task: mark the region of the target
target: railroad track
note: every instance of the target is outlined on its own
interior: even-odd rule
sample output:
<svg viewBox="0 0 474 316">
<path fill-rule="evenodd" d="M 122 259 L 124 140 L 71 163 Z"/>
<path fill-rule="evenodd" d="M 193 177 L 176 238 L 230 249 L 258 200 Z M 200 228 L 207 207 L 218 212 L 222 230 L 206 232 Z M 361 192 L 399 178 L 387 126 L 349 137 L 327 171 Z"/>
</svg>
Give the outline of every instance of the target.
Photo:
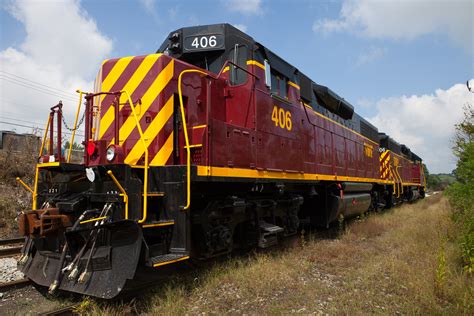
<svg viewBox="0 0 474 316">
<path fill-rule="evenodd" d="M 38 315 L 43 316 L 57 316 L 74 315 L 78 315 L 78 313 L 74 312 L 74 309 L 78 307 L 78 304 L 74 304 L 72 305 L 71 305 L 54 310 L 49 312 L 41 313 Z"/>
<path fill-rule="evenodd" d="M 6 245 L 10 245 L 15 244 L 22 243 L 26 240 L 25 239 L 24 237 L 17 237 L 19 238 L 2 239 L 0 239 L 0 246 Z"/>
<path fill-rule="evenodd" d="M 0 249 L 0 258 L 6 257 L 10 257 L 15 255 L 20 254 L 22 247 L 17 245 L 23 243 L 25 239 L 23 238 L 11 238 L 9 239 L 1 239 L 0 242 L 0 246 L 11 246 L 13 247 L 9 247 Z"/>
<path fill-rule="evenodd" d="M 31 284 L 31 281 L 28 279 L 22 279 L 18 280 L 4 283 L 0 283 L 0 292 L 4 292 L 9 290 L 21 288 L 27 286 Z"/>
</svg>

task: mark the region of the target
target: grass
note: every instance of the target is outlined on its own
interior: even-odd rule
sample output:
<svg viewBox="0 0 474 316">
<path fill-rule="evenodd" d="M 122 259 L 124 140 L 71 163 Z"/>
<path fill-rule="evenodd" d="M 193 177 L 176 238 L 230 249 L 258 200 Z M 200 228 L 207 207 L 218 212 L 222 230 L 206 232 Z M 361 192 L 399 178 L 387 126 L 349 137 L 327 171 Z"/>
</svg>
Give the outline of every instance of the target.
<svg viewBox="0 0 474 316">
<path fill-rule="evenodd" d="M 17 234 L 17 223 L 16 219 L 17 215 L 20 211 L 31 209 L 31 194 L 16 181 L 16 177 L 20 177 L 23 181 L 31 186 L 34 180 L 35 158 L 31 155 L 26 155 L 23 153 L 17 153 L 10 151 L 0 151 L 0 165 L 5 167 L 0 168 L 0 238 Z"/>
<path fill-rule="evenodd" d="M 90 303 L 82 312 L 92 314 L 120 315 L 129 313 L 170 315 L 183 314 L 283 314 L 291 313 L 368 314 L 436 314 L 471 315 L 474 311 L 474 294 L 472 278 L 460 268 L 460 249 L 455 241 L 457 232 L 450 218 L 450 209 L 445 197 L 438 195 L 414 204 L 409 204 L 381 214 L 372 215 L 351 223 L 338 238 L 322 239 L 311 238 L 307 241 L 286 249 L 264 253 L 252 254 L 245 258 L 234 258 L 187 276 L 176 278 L 164 285 L 153 289 L 153 293 L 129 302 L 118 304 Z"/>
</svg>

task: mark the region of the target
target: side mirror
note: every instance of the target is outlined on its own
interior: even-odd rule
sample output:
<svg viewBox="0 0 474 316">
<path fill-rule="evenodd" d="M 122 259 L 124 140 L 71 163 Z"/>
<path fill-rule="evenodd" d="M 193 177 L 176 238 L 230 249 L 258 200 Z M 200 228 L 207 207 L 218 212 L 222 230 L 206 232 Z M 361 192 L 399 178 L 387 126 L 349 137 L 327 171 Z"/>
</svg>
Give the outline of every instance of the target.
<svg viewBox="0 0 474 316">
<path fill-rule="evenodd" d="M 264 62 L 265 70 L 265 85 L 269 88 L 271 88 L 271 70 L 269 62 L 265 58 Z"/>
</svg>

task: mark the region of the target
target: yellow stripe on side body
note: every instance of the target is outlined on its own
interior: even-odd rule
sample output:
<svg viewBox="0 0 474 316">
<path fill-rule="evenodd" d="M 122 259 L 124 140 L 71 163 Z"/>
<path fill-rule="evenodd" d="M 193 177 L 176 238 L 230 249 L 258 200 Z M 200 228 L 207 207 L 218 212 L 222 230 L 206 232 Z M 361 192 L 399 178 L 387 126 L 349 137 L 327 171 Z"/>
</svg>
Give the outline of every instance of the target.
<svg viewBox="0 0 474 316">
<path fill-rule="evenodd" d="M 164 106 L 156 116 L 151 123 L 144 133 L 144 137 L 148 147 L 151 143 L 156 137 L 162 129 L 173 113 L 174 96 L 171 96 Z M 145 151 L 141 142 L 137 142 L 127 156 L 124 162 L 127 164 L 136 164 L 141 157 Z M 152 165 L 155 160 L 155 158 L 152 162 Z"/>
<path fill-rule="evenodd" d="M 152 67 L 161 55 L 162 54 L 152 54 L 145 57 L 133 74 L 122 89 L 128 91 L 131 96 L 140 83 L 141 83 Z M 101 118 L 99 139 L 101 139 L 103 135 L 108 129 L 112 123 L 115 117 L 114 113 L 112 111 L 112 115 L 108 115 L 110 111 L 110 107 L 106 114 Z M 127 100 L 127 96 L 123 93 L 120 97 L 119 104 L 120 102 L 119 110 L 121 110 L 124 104 Z"/>
<path fill-rule="evenodd" d="M 173 132 L 172 132 L 167 139 L 164 144 L 160 149 L 159 151 L 153 159 L 150 165 L 155 166 L 161 166 L 165 165 L 171 155 L 173 151 L 173 136 L 174 136 Z"/>
<path fill-rule="evenodd" d="M 258 61 L 253 60 L 249 60 L 245 63 L 248 65 L 254 65 L 264 70 L 265 70 L 265 66 L 258 62 Z"/>
<path fill-rule="evenodd" d="M 300 86 L 295 83 L 291 81 L 288 81 L 288 84 L 293 87 L 299 90 L 300 90 Z"/>
<path fill-rule="evenodd" d="M 150 107 L 153 102 L 160 93 L 166 86 L 173 77 L 174 69 L 174 62 L 172 59 L 167 66 L 161 71 L 155 80 L 142 97 L 141 99 L 142 103 L 138 108 L 139 113 L 138 118 L 139 122 L 143 117 Z M 119 135 L 120 139 L 120 146 L 128 138 L 136 126 L 136 122 L 131 114 L 122 125 L 120 129 Z"/>
<path fill-rule="evenodd" d="M 343 181 L 362 182 L 385 183 L 393 184 L 391 181 L 377 179 L 346 176 L 329 175 L 325 174 L 295 173 L 290 173 L 282 171 L 262 171 L 253 169 L 235 168 L 216 167 L 204 166 L 197 166 L 197 172 L 198 176 L 232 177 L 239 178 L 279 179 L 292 180 L 315 181 Z"/>
<path fill-rule="evenodd" d="M 254 65 L 264 70 L 265 70 L 265 66 L 258 62 L 258 61 L 253 60 L 249 60 L 245 63 L 248 65 Z M 230 70 L 229 66 L 226 66 L 222 72 L 224 73 Z"/>
</svg>

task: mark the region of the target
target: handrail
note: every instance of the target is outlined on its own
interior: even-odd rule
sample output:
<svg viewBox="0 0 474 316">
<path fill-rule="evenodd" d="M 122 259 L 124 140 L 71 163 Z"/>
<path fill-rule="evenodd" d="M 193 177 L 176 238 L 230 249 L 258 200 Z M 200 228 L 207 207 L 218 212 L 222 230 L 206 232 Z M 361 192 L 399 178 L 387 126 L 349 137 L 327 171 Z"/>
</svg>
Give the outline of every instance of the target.
<svg viewBox="0 0 474 316">
<path fill-rule="evenodd" d="M 119 93 L 125 93 L 128 99 L 136 124 L 138 131 L 140 135 L 140 139 L 144 148 L 145 152 L 145 164 L 144 169 L 145 167 L 144 178 L 144 189 L 143 198 L 144 196 L 143 205 L 143 214 L 142 219 L 139 220 L 138 223 L 142 223 L 146 221 L 147 214 L 148 180 L 148 161 L 149 157 L 148 153 L 148 149 L 140 123 L 134 107 L 133 102 L 130 95 L 127 90 L 123 90 Z M 120 140 L 117 140 L 117 144 L 118 142 Z"/>
<path fill-rule="evenodd" d="M 48 114 L 48 119 L 47 124 L 45 128 L 45 131 L 42 142 L 39 154 L 39 158 L 40 157 L 43 155 L 44 145 L 45 145 L 48 132 L 50 124 L 51 118 L 50 114 L 49 116 Z"/>
<path fill-rule="evenodd" d="M 401 177 L 398 171 L 398 169 L 400 166 L 399 164 L 395 169 L 397 177 L 398 177 L 400 188 L 398 189 L 398 193 L 397 197 L 399 198 L 401 195 L 401 191 L 403 187 L 403 182 Z"/>
<path fill-rule="evenodd" d="M 35 173 L 34 187 L 34 190 L 32 198 L 32 210 L 36 210 L 37 208 L 37 192 L 38 188 L 39 172 L 39 168 L 37 163 Z"/>
<path fill-rule="evenodd" d="M 78 222 L 80 223 L 78 224 L 82 224 L 80 225 L 87 223 L 99 221 L 105 219 L 109 217 L 107 216 L 101 216 L 103 217 L 99 217 L 86 220 Z"/>
<path fill-rule="evenodd" d="M 391 195 L 395 195 L 398 187 L 397 188 L 396 181 L 396 180 L 394 176 L 394 171 L 393 173 L 392 168 L 390 164 L 389 167 L 390 176 L 393 182 L 393 194 Z"/>
<path fill-rule="evenodd" d="M 29 191 L 33 194 L 35 192 L 23 181 L 22 181 L 20 177 L 16 177 L 16 180 Z"/>
<path fill-rule="evenodd" d="M 113 170 L 108 170 L 107 173 L 112 179 L 117 186 L 121 192 L 120 196 L 123 196 L 123 198 L 125 205 L 125 219 L 128 219 L 128 196 L 124 188 L 123 187 L 114 175 L 112 171 Z"/>
<path fill-rule="evenodd" d="M 182 76 L 186 73 L 199 73 L 207 76 L 209 74 L 201 70 L 193 69 L 182 70 L 178 77 L 178 90 L 180 106 L 181 114 L 182 118 L 184 135 L 185 139 L 186 147 L 185 145 L 187 155 L 186 168 L 186 174 L 187 172 L 186 179 L 187 182 L 186 187 L 186 204 L 183 208 L 183 210 L 187 210 L 190 206 L 191 202 L 191 190 L 190 186 L 191 186 L 190 176 L 191 158 L 189 141 L 187 129 L 187 125 L 186 121 L 183 101 L 181 84 Z"/>
<path fill-rule="evenodd" d="M 421 163 L 421 170 L 423 177 L 423 184 L 424 190 L 426 193 L 426 177 L 424 171 L 424 164 Z M 420 176 L 421 178 L 421 173 Z"/>
<path fill-rule="evenodd" d="M 67 160 L 67 164 L 68 162 L 69 164 L 72 151 L 72 147 L 74 142 L 75 134 L 77 126 L 78 118 L 81 106 L 83 93 L 82 91 L 78 89 L 78 90 L 75 91 L 80 94 L 79 99 L 78 108 L 77 108 L 75 120 L 71 138 L 69 150 Z"/>
</svg>

